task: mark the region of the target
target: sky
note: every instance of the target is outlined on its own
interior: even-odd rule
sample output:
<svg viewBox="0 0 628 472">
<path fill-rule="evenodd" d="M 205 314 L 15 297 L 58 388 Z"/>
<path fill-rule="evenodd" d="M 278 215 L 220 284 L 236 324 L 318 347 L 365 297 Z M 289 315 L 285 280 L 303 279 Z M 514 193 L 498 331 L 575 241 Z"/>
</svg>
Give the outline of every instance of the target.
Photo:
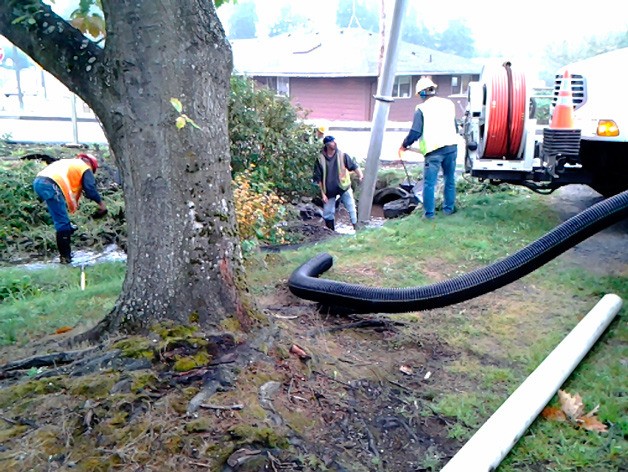
<svg viewBox="0 0 628 472">
<path fill-rule="evenodd" d="M 601 35 L 607 32 L 628 31 L 628 13 L 625 0 L 608 0 L 599 4 L 579 2 L 571 0 L 528 0 L 524 1 L 492 0 L 449 0 L 442 2 L 419 0 L 407 0 L 405 5 L 415 7 L 421 20 L 431 29 L 442 31 L 451 19 L 463 19 L 472 31 L 477 49 L 504 56 L 533 57 L 538 54 L 538 50 L 553 42 L 576 42 L 587 36 Z M 265 31 L 269 25 L 275 22 L 282 6 L 289 3 L 295 11 L 309 18 L 314 28 L 322 30 L 335 22 L 329 21 L 327 13 L 335 12 L 339 0 L 256 0 L 259 21 L 258 31 Z M 225 26 L 230 14 L 237 5 L 223 5 L 218 11 Z M 395 0 L 385 0 L 387 15 L 391 19 Z M 382 0 L 356 0 L 356 6 L 365 1 L 379 8 Z"/>
<path fill-rule="evenodd" d="M 419 17 L 431 30 L 442 31 L 451 19 L 464 19 L 474 38 L 476 49 L 501 60 L 519 61 L 525 64 L 535 64 L 547 45 L 554 43 L 579 43 L 584 38 L 614 32 L 628 32 L 628 11 L 625 0 L 607 0 L 603 2 L 580 2 L 572 0 L 478 0 L 474 2 L 467 0 L 447 0 L 443 2 L 420 0 L 406 0 L 407 7 L 415 6 Z M 260 33 L 266 32 L 279 16 L 282 6 L 290 4 L 295 12 L 309 18 L 312 29 L 322 32 L 335 26 L 335 20 L 329 16 L 335 13 L 339 0 L 254 0 L 259 21 L 257 29 Z M 396 0 L 355 0 L 357 7 L 365 1 L 379 10 L 383 1 L 387 12 L 387 18 L 391 18 Z M 68 15 L 76 6 L 79 0 L 54 0 L 53 8 Z M 229 3 L 219 7 L 218 12 L 222 22 L 228 29 L 228 19 L 237 5 Z M 242 3 L 249 0 L 238 0 Z"/>
<path fill-rule="evenodd" d="M 442 30 L 451 19 L 463 18 L 472 31 L 478 49 L 491 50 L 503 54 L 528 52 L 552 42 L 577 41 L 584 36 L 599 35 L 607 31 L 628 31 L 628 10 L 625 0 L 607 0 L 603 2 L 580 2 L 572 0 L 478 0 L 474 2 L 467 0 L 447 0 L 443 2 L 420 0 L 405 0 L 408 9 L 411 5 L 417 8 L 419 19 L 431 28 Z M 314 28 L 323 31 L 335 23 L 328 18 L 336 10 L 339 0 L 256 0 L 259 21 L 258 30 L 265 31 L 277 19 L 282 6 L 290 4 L 295 11 L 309 18 Z M 54 8 L 59 12 L 70 12 L 78 4 L 78 0 L 54 0 Z M 237 5 L 225 4 L 218 9 L 220 18 L 225 24 L 230 14 Z M 392 17 L 395 0 L 384 0 L 388 17 Z M 357 7 L 365 1 L 379 9 L 382 0 L 356 0 Z"/>
</svg>

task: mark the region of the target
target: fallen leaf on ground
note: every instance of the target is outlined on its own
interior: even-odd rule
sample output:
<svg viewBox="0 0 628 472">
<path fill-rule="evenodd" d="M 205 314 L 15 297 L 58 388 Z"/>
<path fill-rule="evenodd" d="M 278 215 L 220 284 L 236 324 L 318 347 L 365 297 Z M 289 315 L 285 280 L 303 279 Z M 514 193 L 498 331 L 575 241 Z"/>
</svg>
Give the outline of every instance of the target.
<svg viewBox="0 0 628 472">
<path fill-rule="evenodd" d="M 585 429 L 590 431 L 603 432 L 608 432 L 608 427 L 594 416 L 588 417 L 590 416 L 586 416 L 581 419 L 582 423 L 580 426 Z"/>
<path fill-rule="evenodd" d="M 54 332 L 57 334 L 62 334 L 70 331 L 74 328 L 68 326 L 64 326 L 59 328 Z"/>
<path fill-rule="evenodd" d="M 549 420 L 558 421 L 566 421 L 566 416 L 562 409 L 558 407 L 545 407 L 541 413 L 543 417 Z"/>
<path fill-rule="evenodd" d="M 413 374 L 413 370 L 412 367 L 404 365 L 401 365 L 399 369 L 401 372 L 407 375 L 411 375 Z"/>
<path fill-rule="evenodd" d="M 558 390 L 558 395 L 560 403 L 560 407 L 548 407 L 544 408 L 541 414 L 545 419 L 556 421 L 568 421 L 574 425 L 590 431 L 605 432 L 608 430 L 607 426 L 598 419 L 595 415 L 599 409 L 599 404 L 588 413 L 584 415 L 584 405 L 579 394 L 572 395 L 562 390 Z"/>
<path fill-rule="evenodd" d="M 561 408 L 567 416 L 571 421 L 575 421 L 584 414 L 584 406 L 581 398 L 579 394 L 572 395 L 562 390 L 558 390 L 558 395 L 561 406 Z"/>
</svg>

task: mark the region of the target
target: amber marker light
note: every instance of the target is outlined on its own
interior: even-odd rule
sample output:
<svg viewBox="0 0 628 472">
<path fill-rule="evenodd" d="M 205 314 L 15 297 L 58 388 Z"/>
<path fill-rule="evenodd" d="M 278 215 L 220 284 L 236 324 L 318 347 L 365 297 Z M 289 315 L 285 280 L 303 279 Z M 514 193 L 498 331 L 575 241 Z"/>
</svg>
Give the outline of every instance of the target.
<svg viewBox="0 0 628 472">
<path fill-rule="evenodd" d="M 619 129 L 616 123 L 612 120 L 599 120 L 597 128 L 597 136 L 603 136 L 610 137 L 619 136 Z"/>
</svg>

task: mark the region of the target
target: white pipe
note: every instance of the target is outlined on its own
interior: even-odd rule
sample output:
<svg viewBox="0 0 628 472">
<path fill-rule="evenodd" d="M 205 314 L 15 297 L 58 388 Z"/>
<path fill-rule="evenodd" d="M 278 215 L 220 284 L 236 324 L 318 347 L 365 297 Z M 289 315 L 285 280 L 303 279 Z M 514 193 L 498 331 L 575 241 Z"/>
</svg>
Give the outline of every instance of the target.
<svg viewBox="0 0 628 472">
<path fill-rule="evenodd" d="M 583 358 L 612 321 L 622 305 L 622 299 L 615 294 L 606 294 L 595 306 L 500 407 L 447 464 L 440 472 L 482 472 L 495 470 L 500 463 Z"/>
<path fill-rule="evenodd" d="M 76 108 L 77 102 L 76 95 L 72 93 L 71 96 L 71 118 L 73 133 L 73 145 L 79 145 L 78 136 L 78 125 L 77 112 Z"/>
</svg>

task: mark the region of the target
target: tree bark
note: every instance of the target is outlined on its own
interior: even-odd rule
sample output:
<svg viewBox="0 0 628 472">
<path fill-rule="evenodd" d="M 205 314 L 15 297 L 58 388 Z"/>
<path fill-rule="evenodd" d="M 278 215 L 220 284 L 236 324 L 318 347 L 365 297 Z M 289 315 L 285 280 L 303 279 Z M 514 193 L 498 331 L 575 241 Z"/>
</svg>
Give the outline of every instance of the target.
<svg viewBox="0 0 628 472">
<path fill-rule="evenodd" d="M 128 235 L 127 270 L 122 292 L 113 310 L 97 327 L 98 331 L 140 332 L 160 320 L 172 320 L 182 325 L 197 320 L 206 327 L 218 327 L 225 318 L 233 317 L 244 331 L 251 327 L 253 307 L 248 294 L 237 233 L 231 182 L 227 110 L 232 59 L 231 50 L 211 0 L 102 0 L 108 33 L 102 49 L 44 6 L 30 16 L 34 21 L 13 22 L 33 0 L 9 0 L 0 5 L 0 32 L 59 79 L 89 105 L 100 120 L 123 181 Z M 180 114 L 170 103 L 172 97 L 183 104 L 183 111 L 199 128 L 188 122 L 181 130 L 174 123 Z"/>
</svg>

